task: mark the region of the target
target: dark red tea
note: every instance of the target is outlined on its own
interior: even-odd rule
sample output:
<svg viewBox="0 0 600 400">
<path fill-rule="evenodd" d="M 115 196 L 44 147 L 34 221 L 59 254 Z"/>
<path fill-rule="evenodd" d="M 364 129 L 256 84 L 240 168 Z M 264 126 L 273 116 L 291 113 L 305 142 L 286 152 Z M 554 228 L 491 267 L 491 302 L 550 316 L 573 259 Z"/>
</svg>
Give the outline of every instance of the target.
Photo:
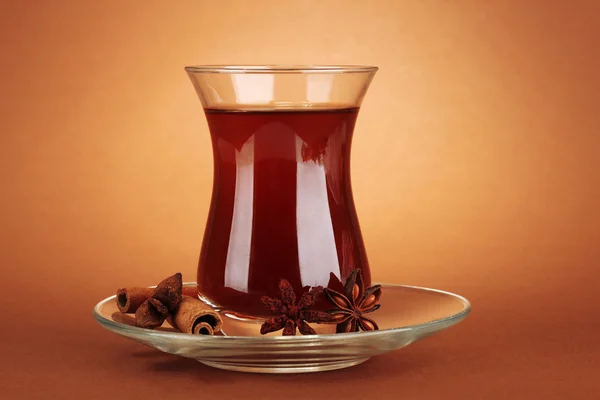
<svg viewBox="0 0 600 400">
<path fill-rule="evenodd" d="M 221 308 L 248 315 L 264 315 L 266 311 L 260 300 L 261 296 L 279 297 L 278 283 L 281 278 L 287 279 L 299 294 L 308 287 L 320 285 L 339 289 L 339 280 L 343 281 L 354 268 L 362 268 L 365 284 L 370 284 L 370 274 L 350 188 L 350 146 L 358 108 L 317 110 L 229 110 L 207 109 L 206 114 L 211 134 L 215 163 L 213 195 L 198 268 L 198 289 L 205 300 Z"/>
</svg>

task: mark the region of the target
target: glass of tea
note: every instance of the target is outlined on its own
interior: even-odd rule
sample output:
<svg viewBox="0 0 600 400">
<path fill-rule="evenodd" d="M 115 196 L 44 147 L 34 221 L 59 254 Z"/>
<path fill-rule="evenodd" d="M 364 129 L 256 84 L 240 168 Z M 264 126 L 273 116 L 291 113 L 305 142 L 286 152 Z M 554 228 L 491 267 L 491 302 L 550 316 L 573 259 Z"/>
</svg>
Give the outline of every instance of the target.
<svg viewBox="0 0 600 400">
<path fill-rule="evenodd" d="M 214 159 L 214 177 L 211 203 L 201 249 L 197 275 L 198 292 L 203 300 L 214 307 L 242 317 L 260 317 L 268 314 L 260 300 L 262 296 L 279 297 L 278 282 L 287 278 L 298 295 L 314 286 L 330 287 L 339 290 L 341 284 L 354 269 L 360 268 L 366 286 L 371 284 L 371 275 L 354 204 L 350 179 L 350 155 L 353 132 L 360 105 L 377 70 L 374 66 L 214 66 L 207 65 L 185 67 L 202 104 L 210 132 Z"/>
</svg>

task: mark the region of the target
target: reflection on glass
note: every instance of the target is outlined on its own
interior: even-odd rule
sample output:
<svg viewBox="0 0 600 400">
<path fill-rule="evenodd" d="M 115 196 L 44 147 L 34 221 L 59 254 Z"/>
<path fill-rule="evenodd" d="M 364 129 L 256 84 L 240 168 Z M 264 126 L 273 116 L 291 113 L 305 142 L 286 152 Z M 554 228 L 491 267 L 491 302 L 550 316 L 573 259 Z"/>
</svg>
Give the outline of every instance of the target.
<svg viewBox="0 0 600 400">
<path fill-rule="evenodd" d="M 242 147 L 241 151 L 235 150 L 236 177 L 235 182 L 235 189 L 231 231 L 227 253 L 225 271 L 225 286 L 244 292 L 248 292 L 249 262 L 250 258 L 252 231 L 254 184 L 254 141 L 252 136 Z"/>
<path fill-rule="evenodd" d="M 328 281 L 331 272 L 339 278 L 339 265 L 328 199 L 325 166 L 313 160 L 302 162 L 301 150 L 303 142 L 298 136 L 296 142 L 297 159 L 298 159 L 296 188 L 296 216 L 299 266 L 302 286 L 316 286 Z"/>
<path fill-rule="evenodd" d="M 237 103 L 244 104 L 255 104 L 268 103 L 272 101 L 274 97 L 274 79 L 273 75 L 265 74 L 260 74 L 256 75 L 250 74 L 232 75 L 234 89 Z"/>
</svg>

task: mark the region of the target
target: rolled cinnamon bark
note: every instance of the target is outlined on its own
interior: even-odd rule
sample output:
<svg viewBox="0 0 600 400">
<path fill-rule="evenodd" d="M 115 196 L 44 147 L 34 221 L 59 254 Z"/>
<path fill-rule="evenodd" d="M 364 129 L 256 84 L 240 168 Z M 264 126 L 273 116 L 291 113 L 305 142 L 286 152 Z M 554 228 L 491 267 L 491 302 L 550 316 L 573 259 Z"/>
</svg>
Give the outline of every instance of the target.
<svg viewBox="0 0 600 400">
<path fill-rule="evenodd" d="M 200 300 L 195 297 L 184 296 L 181 301 L 178 308 L 173 316 L 168 320 L 174 327 L 185 333 L 191 333 L 212 334 L 205 328 L 207 323 L 212 329 L 213 334 L 221 329 L 222 321 L 220 317 L 216 312 L 206 308 L 207 306 Z"/>
<path fill-rule="evenodd" d="M 117 305 L 120 311 L 124 313 L 135 313 L 140 306 L 151 296 L 154 290 L 153 288 L 142 288 L 134 287 L 132 288 L 121 288 L 118 290 L 116 295 Z"/>
<path fill-rule="evenodd" d="M 158 299 L 150 298 L 142 303 L 135 313 L 135 323 L 137 327 L 148 328 L 153 329 L 162 325 L 164 321 L 169 315 L 169 311 L 166 306 L 162 304 Z"/>
<path fill-rule="evenodd" d="M 209 323 L 205 322 L 200 322 L 194 327 L 193 332 L 194 334 L 207 335 L 213 335 L 214 331 L 212 327 Z"/>
</svg>

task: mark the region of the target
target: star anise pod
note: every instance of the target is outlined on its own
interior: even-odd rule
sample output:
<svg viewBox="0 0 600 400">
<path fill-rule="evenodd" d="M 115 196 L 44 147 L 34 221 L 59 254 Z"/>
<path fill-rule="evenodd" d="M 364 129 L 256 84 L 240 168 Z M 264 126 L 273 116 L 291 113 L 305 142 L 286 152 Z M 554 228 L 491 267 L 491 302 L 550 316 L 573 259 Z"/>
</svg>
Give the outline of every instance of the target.
<svg viewBox="0 0 600 400">
<path fill-rule="evenodd" d="M 364 331 L 379 330 L 378 325 L 371 319 L 363 315 L 380 309 L 380 304 L 377 304 L 381 296 L 381 285 L 375 285 L 370 287 L 365 290 L 360 269 L 355 269 L 346 280 L 343 294 L 325 287 L 324 292 L 329 301 L 337 308 L 328 312 L 332 317 L 332 321 L 336 323 L 336 333 L 358 332 L 361 328 Z"/>
<path fill-rule="evenodd" d="M 281 294 L 281 299 L 276 299 L 264 296 L 260 299 L 270 311 L 277 315 L 264 322 L 260 331 L 263 335 L 283 328 L 283 336 L 296 335 L 296 327 L 304 335 L 313 335 L 317 333 L 311 328 L 306 322 L 316 323 L 331 322 L 332 318 L 330 314 L 320 311 L 311 310 L 316 298 L 322 293 L 323 287 L 312 287 L 309 292 L 304 292 L 296 305 L 296 295 L 292 286 L 287 280 L 283 279 L 279 281 L 279 287 Z"/>
</svg>

